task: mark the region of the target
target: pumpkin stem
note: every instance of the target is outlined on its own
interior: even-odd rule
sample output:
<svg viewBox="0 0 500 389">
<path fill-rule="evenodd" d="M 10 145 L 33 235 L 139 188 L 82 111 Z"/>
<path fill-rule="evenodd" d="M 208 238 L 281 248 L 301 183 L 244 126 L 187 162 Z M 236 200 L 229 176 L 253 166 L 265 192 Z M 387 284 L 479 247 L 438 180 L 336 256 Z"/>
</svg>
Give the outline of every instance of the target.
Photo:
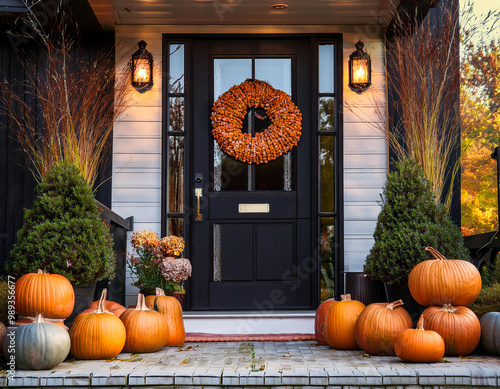
<svg viewBox="0 0 500 389">
<path fill-rule="evenodd" d="M 425 250 L 430 252 L 435 258 L 435 259 L 440 260 L 446 260 L 447 258 L 438 251 L 435 249 L 431 247 L 427 246 L 425 249 Z"/>
<path fill-rule="evenodd" d="M 453 307 L 451 303 L 446 303 L 442 306 L 444 307 L 440 309 L 440 310 L 444 312 L 453 313 L 457 311 L 459 309 L 454 307 Z"/>
<path fill-rule="evenodd" d="M 418 322 L 417 323 L 416 329 L 418 330 L 425 331 L 424 326 L 424 317 L 422 314 L 419 318 Z"/>
<path fill-rule="evenodd" d="M 341 295 L 341 301 L 351 301 L 351 294 L 343 294 L 345 295 Z"/>
<path fill-rule="evenodd" d="M 146 305 L 145 302 L 145 298 L 143 294 L 142 293 L 138 293 L 138 299 L 136 309 L 137 310 L 145 311 L 150 310 Z"/>
<path fill-rule="evenodd" d="M 404 304 L 402 300 L 400 299 L 398 300 L 390 303 L 385 307 L 392 310 L 396 307 L 401 306 Z"/>
<path fill-rule="evenodd" d="M 44 320 L 43 315 L 42 313 L 38 313 L 34 321 L 36 323 L 43 323 L 48 322 Z"/>
<path fill-rule="evenodd" d="M 105 287 L 102 291 L 100 299 L 98 303 L 97 309 L 95 313 L 101 314 L 105 313 L 109 313 L 111 312 L 107 311 L 106 306 L 107 290 Z"/>
<path fill-rule="evenodd" d="M 156 296 L 165 296 L 165 294 L 164 290 L 158 287 L 154 290 L 156 290 Z"/>
</svg>

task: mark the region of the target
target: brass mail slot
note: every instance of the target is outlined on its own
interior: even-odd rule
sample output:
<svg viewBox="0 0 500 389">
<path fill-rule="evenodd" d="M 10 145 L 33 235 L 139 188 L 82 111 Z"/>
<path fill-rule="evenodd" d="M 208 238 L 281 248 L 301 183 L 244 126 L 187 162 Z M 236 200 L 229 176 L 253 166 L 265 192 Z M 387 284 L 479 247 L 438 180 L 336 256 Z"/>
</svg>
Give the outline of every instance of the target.
<svg viewBox="0 0 500 389">
<path fill-rule="evenodd" d="M 265 203 L 263 204 L 239 204 L 239 213 L 269 213 L 270 209 L 269 204 Z"/>
</svg>

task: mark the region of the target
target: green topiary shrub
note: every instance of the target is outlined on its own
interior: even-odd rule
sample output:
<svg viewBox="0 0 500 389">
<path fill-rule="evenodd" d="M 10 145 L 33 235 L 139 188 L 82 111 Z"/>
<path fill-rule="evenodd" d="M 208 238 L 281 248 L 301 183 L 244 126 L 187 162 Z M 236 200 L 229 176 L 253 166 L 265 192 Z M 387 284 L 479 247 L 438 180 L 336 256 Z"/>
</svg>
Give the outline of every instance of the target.
<svg viewBox="0 0 500 389">
<path fill-rule="evenodd" d="M 417 263 L 430 258 L 430 254 L 424 250 L 427 245 L 435 248 L 448 258 L 469 259 L 469 253 L 463 245 L 463 239 L 459 229 L 452 222 L 443 205 L 436 203 L 431 183 L 424 178 L 423 172 L 419 165 L 413 160 L 406 160 L 395 163 L 395 170 L 389 174 L 382 195 L 382 209 L 379 215 L 374 235 L 375 242 L 368 256 L 365 266 L 365 271 L 372 274 L 378 279 L 390 285 L 407 285 L 408 276 L 410 272 Z"/>
<path fill-rule="evenodd" d="M 23 225 L 17 236 L 18 240 L 11 252 L 12 262 L 7 267 L 7 271 L 17 277 L 29 272 L 35 272 L 39 269 L 65 276 L 75 286 L 114 276 L 115 258 L 112 239 L 107 226 L 101 221 L 97 204 L 94 199 L 91 189 L 75 165 L 65 162 L 55 163 L 50 172 L 37 187 L 37 196 L 32 209 L 26 211 Z"/>
</svg>

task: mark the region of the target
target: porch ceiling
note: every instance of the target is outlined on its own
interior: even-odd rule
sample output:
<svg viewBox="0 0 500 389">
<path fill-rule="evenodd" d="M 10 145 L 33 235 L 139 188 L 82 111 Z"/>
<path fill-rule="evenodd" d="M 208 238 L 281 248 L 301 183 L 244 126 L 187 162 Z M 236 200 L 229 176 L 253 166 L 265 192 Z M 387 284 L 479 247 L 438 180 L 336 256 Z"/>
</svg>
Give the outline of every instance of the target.
<svg viewBox="0 0 500 389">
<path fill-rule="evenodd" d="M 391 18 L 390 13 L 394 6 L 399 6 L 400 0 L 277 0 L 168 0 L 88 0 L 101 24 L 105 28 L 112 28 L 116 25 L 225 25 L 268 25 L 272 24 L 285 25 L 361 25 L 370 24 L 387 25 Z M 275 3 L 286 3 L 289 8 L 281 10 L 270 9 L 270 5 Z"/>
</svg>

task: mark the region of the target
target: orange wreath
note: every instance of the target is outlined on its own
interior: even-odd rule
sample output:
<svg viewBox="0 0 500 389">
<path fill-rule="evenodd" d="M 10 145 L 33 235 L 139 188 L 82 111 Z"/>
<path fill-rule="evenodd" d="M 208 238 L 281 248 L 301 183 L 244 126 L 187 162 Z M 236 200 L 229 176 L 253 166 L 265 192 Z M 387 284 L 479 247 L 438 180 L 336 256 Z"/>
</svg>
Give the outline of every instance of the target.
<svg viewBox="0 0 500 389">
<path fill-rule="evenodd" d="M 302 128 L 301 124 L 302 116 L 299 109 L 291 100 L 289 95 L 282 91 L 274 88 L 264 81 L 249 79 L 240 84 L 229 89 L 214 103 L 211 117 L 212 123 L 212 134 L 217 141 L 222 151 L 238 160 L 249 164 L 253 163 L 260 164 L 269 162 L 286 153 L 298 144 Z M 254 135 L 242 132 L 243 122 L 248 108 L 259 108 L 264 109 L 271 122 L 267 129 Z"/>
</svg>

